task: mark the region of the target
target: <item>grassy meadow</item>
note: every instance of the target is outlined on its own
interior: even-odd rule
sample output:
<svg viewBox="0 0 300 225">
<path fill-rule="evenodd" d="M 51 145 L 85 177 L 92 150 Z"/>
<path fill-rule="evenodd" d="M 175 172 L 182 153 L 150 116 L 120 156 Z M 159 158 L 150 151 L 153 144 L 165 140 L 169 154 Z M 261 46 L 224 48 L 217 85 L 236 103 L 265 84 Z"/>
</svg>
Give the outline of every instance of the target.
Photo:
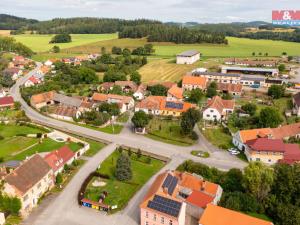
<svg viewBox="0 0 300 225">
<path fill-rule="evenodd" d="M 24 34 L 20 35 L 15 35 L 11 36 L 13 37 L 19 42 L 23 43 L 34 51 L 37 52 L 44 52 L 48 51 L 55 45 L 59 46 L 61 49 L 70 48 L 75 46 L 79 46 L 83 45 L 100 41 L 108 40 L 117 38 L 117 34 L 72 34 L 72 42 L 68 43 L 53 44 L 49 44 L 49 42 L 54 35 L 47 35 L 27 34 Z"/>
<path fill-rule="evenodd" d="M 170 58 L 183 51 L 192 49 L 199 50 L 203 56 L 210 57 L 248 57 L 252 56 L 252 52 L 256 52 L 257 56 L 260 52 L 263 54 L 268 53 L 269 56 L 281 56 L 282 52 L 286 52 L 290 55 L 298 55 L 300 48 L 300 43 L 266 40 L 256 40 L 241 38 L 227 37 L 229 43 L 228 45 L 206 44 L 182 44 L 166 43 L 164 42 L 160 43 L 156 42 L 152 43 L 156 51 L 154 57 Z M 64 53 L 75 53 L 80 54 L 94 52 L 100 52 L 102 47 L 106 47 L 107 50 L 111 50 L 112 47 L 115 46 L 132 49 L 143 45 L 147 43 L 146 39 L 111 39 L 78 46 L 66 49 L 64 49 Z"/>
</svg>

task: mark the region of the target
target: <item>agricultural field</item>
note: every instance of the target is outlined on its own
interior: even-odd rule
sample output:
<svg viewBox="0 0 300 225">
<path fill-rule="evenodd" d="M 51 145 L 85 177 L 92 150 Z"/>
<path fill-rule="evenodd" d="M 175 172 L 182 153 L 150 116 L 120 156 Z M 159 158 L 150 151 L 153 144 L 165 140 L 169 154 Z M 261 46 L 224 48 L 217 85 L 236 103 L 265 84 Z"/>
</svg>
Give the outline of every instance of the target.
<svg viewBox="0 0 300 225">
<path fill-rule="evenodd" d="M 256 40 L 241 38 L 227 37 L 229 43 L 228 45 L 208 44 L 187 44 L 161 43 L 154 42 L 153 44 L 156 51 L 154 57 L 167 58 L 173 58 L 177 54 L 186 50 L 194 49 L 200 51 L 204 57 L 248 57 L 252 56 L 253 51 L 257 56 L 260 52 L 263 54 L 268 53 L 269 56 L 281 56 L 282 52 L 286 52 L 290 55 L 299 55 L 300 43 L 266 40 Z M 115 46 L 132 49 L 137 47 L 142 46 L 147 43 L 146 39 L 112 39 L 110 40 L 101 41 L 88 44 L 74 47 L 70 48 L 64 50 L 65 53 L 75 53 L 79 54 L 100 52 L 102 47 L 106 47 L 107 50 L 111 50 L 112 47 Z"/>
<path fill-rule="evenodd" d="M 117 150 L 109 156 L 100 166 L 100 168 L 96 171 L 103 175 L 108 175 L 109 179 L 96 178 L 96 177 L 91 180 L 87 188 L 85 193 L 85 197 L 91 200 L 98 202 L 101 193 L 104 191 L 108 192 L 108 196 L 105 198 L 104 203 L 110 205 L 117 205 L 119 211 L 126 206 L 128 202 L 141 187 L 155 174 L 164 166 L 164 162 L 162 161 L 144 156 L 138 157 L 137 154 L 133 153 L 130 155 L 131 167 L 133 176 L 130 181 L 120 181 L 116 179 L 115 174 L 115 169 L 117 160 L 121 153 Z M 95 186 L 92 184 L 96 181 L 97 182 L 101 182 L 105 184 L 100 187 Z M 128 154 L 124 149 L 122 154 Z"/>
<path fill-rule="evenodd" d="M 175 63 L 175 60 L 169 59 L 152 59 L 148 60 L 148 64 L 144 66 L 139 69 L 139 73 L 141 74 L 143 82 L 147 82 L 155 80 L 166 81 L 170 81 L 177 82 L 182 79 L 182 75 L 183 76 L 188 72 L 192 71 L 194 69 L 201 67 L 209 68 L 212 72 L 221 63 L 221 59 L 219 59 L 212 58 L 204 61 L 200 61 L 191 65 L 179 65 Z"/>
<path fill-rule="evenodd" d="M 9 36 L 10 34 L 10 30 L 0 30 L 0 36 Z"/>
<path fill-rule="evenodd" d="M 108 40 L 117 38 L 117 34 L 72 34 L 72 42 L 68 43 L 53 44 L 49 44 L 49 42 L 54 35 L 47 35 L 27 34 L 24 34 L 20 35 L 15 35 L 11 36 L 13 37 L 19 42 L 23 43 L 34 51 L 37 52 L 44 52 L 48 51 L 55 45 L 59 46 L 61 49 L 70 48 L 75 46 L 79 46 L 83 45 L 100 41 Z"/>
</svg>

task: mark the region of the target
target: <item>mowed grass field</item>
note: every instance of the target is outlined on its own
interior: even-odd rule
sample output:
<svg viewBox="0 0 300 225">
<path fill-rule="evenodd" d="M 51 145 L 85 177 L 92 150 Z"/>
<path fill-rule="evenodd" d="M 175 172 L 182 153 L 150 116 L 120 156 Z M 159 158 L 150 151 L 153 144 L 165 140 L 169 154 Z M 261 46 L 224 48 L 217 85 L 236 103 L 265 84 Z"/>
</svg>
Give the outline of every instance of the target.
<svg viewBox="0 0 300 225">
<path fill-rule="evenodd" d="M 49 44 L 49 42 L 54 35 L 47 35 L 27 34 L 23 34 L 21 35 L 13 35 L 12 37 L 16 39 L 19 42 L 23 43 L 34 51 L 37 52 L 44 52 L 48 51 L 55 45 L 59 46 L 61 49 L 70 48 L 75 46 L 79 46 L 100 41 L 108 40 L 117 38 L 117 34 L 72 34 L 72 42 L 68 43 L 53 44 Z"/>
<path fill-rule="evenodd" d="M 206 44 L 188 44 L 160 43 L 156 42 L 152 43 L 156 51 L 154 57 L 169 58 L 175 57 L 179 53 L 188 50 L 193 49 L 197 50 L 201 52 L 203 56 L 210 57 L 251 57 L 253 52 L 255 52 L 257 56 L 260 52 L 264 55 L 266 52 L 270 56 L 281 56 L 282 52 L 286 52 L 290 55 L 299 55 L 300 47 L 300 43 L 266 40 L 256 40 L 241 38 L 227 37 L 229 43 L 228 45 Z M 74 53 L 79 54 L 100 52 L 102 47 L 105 47 L 109 52 L 113 46 L 125 48 L 133 49 L 137 47 L 142 46 L 147 43 L 146 39 L 114 39 L 101 41 L 84 45 L 82 45 L 62 50 L 66 53 Z"/>
</svg>

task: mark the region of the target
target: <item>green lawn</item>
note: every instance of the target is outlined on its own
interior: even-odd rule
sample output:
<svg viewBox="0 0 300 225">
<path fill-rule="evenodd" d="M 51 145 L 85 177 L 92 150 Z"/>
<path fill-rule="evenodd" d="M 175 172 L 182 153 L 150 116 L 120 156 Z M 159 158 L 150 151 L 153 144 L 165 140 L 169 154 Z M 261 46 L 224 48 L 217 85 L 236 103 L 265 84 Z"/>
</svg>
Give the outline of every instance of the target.
<svg viewBox="0 0 300 225">
<path fill-rule="evenodd" d="M 205 130 L 203 130 L 199 127 L 202 133 L 207 140 L 214 145 L 219 148 L 227 150 L 228 148 L 233 147 L 231 135 L 225 132 L 225 131 L 222 127 L 210 128 L 205 128 Z"/>
<path fill-rule="evenodd" d="M 180 121 L 164 120 L 157 118 L 153 118 L 147 127 L 147 132 L 149 133 L 145 135 L 152 139 L 160 141 L 171 144 L 183 146 L 188 146 L 192 145 L 196 142 L 190 138 L 186 136 L 183 136 L 180 131 L 181 129 L 180 125 Z"/>
<path fill-rule="evenodd" d="M 214 57 L 248 57 L 252 56 L 252 52 L 256 52 L 256 56 L 260 51 L 262 54 L 266 53 L 270 56 L 281 56 L 282 52 L 286 52 L 290 55 L 299 55 L 300 43 L 266 40 L 256 40 L 241 38 L 227 37 L 229 44 L 227 45 L 201 44 L 195 45 L 196 44 L 182 45 L 176 45 L 167 43 L 165 44 L 155 44 L 156 55 L 168 57 L 173 56 L 183 51 L 191 49 L 199 50 L 203 56 Z"/>
<path fill-rule="evenodd" d="M 98 170 L 101 174 L 106 174 L 110 176 L 110 179 L 100 179 L 107 184 L 103 187 L 93 187 L 92 185 L 93 181 L 98 178 L 94 178 L 89 184 L 85 194 L 85 197 L 94 201 L 98 201 L 100 195 L 103 191 L 107 191 L 108 195 L 104 202 L 109 205 L 118 205 L 118 211 L 126 206 L 128 202 L 141 187 L 155 174 L 164 166 L 164 162 L 152 158 L 150 164 L 146 162 L 147 157 L 143 156 L 139 159 L 137 159 L 136 155 L 132 154 L 131 158 L 131 162 L 133 174 L 133 179 L 127 182 L 123 182 L 116 180 L 114 175 L 116 162 L 120 154 L 118 151 L 116 151 L 108 157 L 100 166 Z"/>
<path fill-rule="evenodd" d="M 81 148 L 81 146 L 76 143 L 73 142 L 69 143 L 61 142 L 57 142 L 49 138 L 45 139 L 44 139 L 42 143 L 38 143 L 39 140 L 38 139 L 34 139 L 36 144 L 37 142 L 38 144 L 32 147 L 27 150 L 15 155 L 10 155 L 5 158 L 5 160 L 23 160 L 28 156 L 30 156 L 36 153 L 46 152 L 50 152 L 66 145 L 70 147 L 71 150 L 75 152 Z"/>
<path fill-rule="evenodd" d="M 48 35 L 28 34 L 16 35 L 12 36 L 18 41 L 24 44 L 36 52 L 43 52 L 48 51 L 55 45 L 59 46 L 62 49 L 70 48 L 75 46 L 79 46 L 95 42 L 113 39 L 117 38 L 117 34 L 115 33 L 113 34 L 72 34 L 72 42 L 68 43 L 50 44 L 49 43 L 49 42 L 54 35 Z"/>
<path fill-rule="evenodd" d="M 82 139 L 85 141 L 89 143 L 90 145 L 90 149 L 83 155 L 90 157 L 91 157 L 98 153 L 102 148 L 106 146 L 104 143 L 99 142 L 88 139 Z"/>
</svg>

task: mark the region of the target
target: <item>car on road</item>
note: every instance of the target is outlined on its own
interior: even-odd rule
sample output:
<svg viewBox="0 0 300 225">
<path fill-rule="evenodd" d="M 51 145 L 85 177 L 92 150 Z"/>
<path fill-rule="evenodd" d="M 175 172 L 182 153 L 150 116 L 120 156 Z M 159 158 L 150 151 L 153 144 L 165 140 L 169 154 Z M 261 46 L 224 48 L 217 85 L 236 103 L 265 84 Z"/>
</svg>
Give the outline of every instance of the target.
<svg viewBox="0 0 300 225">
<path fill-rule="evenodd" d="M 240 152 L 235 148 L 231 148 L 227 150 L 231 153 L 230 154 L 234 155 L 238 155 Z"/>
</svg>

